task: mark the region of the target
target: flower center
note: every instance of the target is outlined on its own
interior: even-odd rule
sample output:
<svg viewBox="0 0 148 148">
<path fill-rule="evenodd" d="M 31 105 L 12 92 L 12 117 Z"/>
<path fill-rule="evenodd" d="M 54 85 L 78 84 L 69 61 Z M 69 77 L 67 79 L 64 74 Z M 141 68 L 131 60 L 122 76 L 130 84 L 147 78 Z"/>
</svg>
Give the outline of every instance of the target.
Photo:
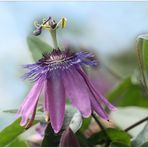
<svg viewBox="0 0 148 148">
<path fill-rule="evenodd" d="M 89 59 L 95 56 L 87 52 L 82 51 L 74 53 L 72 53 L 68 51 L 62 51 L 59 49 L 55 49 L 50 53 L 43 54 L 43 58 L 39 60 L 39 61 L 34 64 L 28 64 L 23 67 L 29 69 L 29 73 L 28 71 L 23 77 L 25 80 L 26 78 L 33 79 L 35 81 L 41 77 L 43 75 L 47 75 L 47 73 L 48 73 L 55 70 L 65 70 L 73 66 L 78 64 L 83 65 L 81 64 L 90 65 L 96 65 L 96 61 L 94 60 Z"/>
<path fill-rule="evenodd" d="M 54 49 L 52 53 L 48 53 L 44 54 L 42 59 L 39 60 L 38 64 L 44 66 L 42 67 L 47 66 L 49 67 L 49 69 L 55 68 L 53 69 L 59 68 L 63 69 L 67 68 L 72 65 L 78 62 L 81 62 L 75 57 L 77 56 L 70 54 L 72 55 L 68 55 L 66 52 L 62 52 L 62 51 L 58 49 L 56 50 Z"/>
</svg>

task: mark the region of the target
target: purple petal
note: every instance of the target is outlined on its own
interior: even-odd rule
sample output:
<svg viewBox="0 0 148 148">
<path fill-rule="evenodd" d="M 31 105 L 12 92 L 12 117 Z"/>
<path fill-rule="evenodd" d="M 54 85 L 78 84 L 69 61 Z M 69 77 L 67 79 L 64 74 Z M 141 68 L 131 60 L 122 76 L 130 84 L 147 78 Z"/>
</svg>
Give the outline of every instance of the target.
<svg viewBox="0 0 148 148">
<path fill-rule="evenodd" d="M 28 119 L 30 115 L 32 115 L 36 107 L 36 105 L 38 101 L 38 100 L 41 90 L 43 83 L 43 79 L 39 79 L 38 82 L 37 80 L 29 93 L 22 104 L 19 110 L 18 109 L 17 117 L 23 116 L 22 117 L 22 119 L 20 124 L 23 126 L 26 124 Z"/>
<path fill-rule="evenodd" d="M 87 84 L 90 89 L 95 96 L 95 97 L 99 103 L 100 101 L 104 103 L 110 110 L 115 111 L 116 109 L 117 108 L 113 106 L 99 91 L 96 91 L 96 90 L 91 82 L 86 75 L 82 70 L 79 70 L 79 71 L 82 75 L 86 81 Z"/>
<path fill-rule="evenodd" d="M 110 110 L 115 111 L 117 110 L 116 107 L 111 104 L 98 90 L 97 92 L 94 88 L 94 92 L 98 97 L 97 98 L 98 102 L 100 98 L 100 101 L 104 103 Z"/>
<path fill-rule="evenodd" d="M 71 129 L 69 128 L 67 128 L 63 133 L 61 137 L 59 147 L 80 147 L 80 145 L 75 135 Z"/>
<path fill-rule="evenodd" d="M 102 107 L 98 101 L 97 103 L 97 100 L 92 96 L 90 97 L 93 110 L 101 117 L 106 120 L 109 120 L 108 116 L 104 109 Z"/>
<path fill-rule="evenodd" d="M 50 115 L 50 119 L 52 127 L 53 128 L 55 133 L 58 133 L 60 130 L 63 124 L 64 119 L 65 105 L 65 92 L 64 87 L 62 81 L 62 77 L 60 71 L 56 70 L 54 70 L 47 79 L 45 89 L 45 101 L 48 105 L 46 106 L 45 104 L 45 110 L 48 110 L 48 112 Z"/>
<path fill-rule="evenodd" d="M 63 78 L 66 91 L 66 95 L 68 96 L 71 101 L 73 106 L 74 106 L 80 111 L 83 116 L 83 117 L 87 117 L 90 116 L 91 112 L 91 106 L 89 96 L 89 91 L 87 87 L 85 82 L 82 77 L 77 71 L 74 66 L 72 70 L 72 68 L 63 72 L 64 77 Z"/>
<path fill-rule="evenodd" d="M 31 127 L 33 123 L 35 117 L 37 105 L 37 102 L 34 108 L 33 112 L 30 119 L 29 120 L 26 126 L 25 125 L 25 129 L 27 129 Z"/>
</svg>

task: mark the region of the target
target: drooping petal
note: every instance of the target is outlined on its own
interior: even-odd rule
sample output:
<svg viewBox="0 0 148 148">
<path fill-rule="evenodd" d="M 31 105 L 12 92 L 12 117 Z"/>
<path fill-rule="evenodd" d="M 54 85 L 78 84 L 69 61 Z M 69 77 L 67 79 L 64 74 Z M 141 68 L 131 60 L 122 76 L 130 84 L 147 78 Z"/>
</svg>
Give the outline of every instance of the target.
<svg viewBox="0 0 148 148">
<path fill-rule="evenodd" d="M 53 128 L 55 133 L 58 133 L 60 130 L 62 126 L 64 120 L 65 104 L 65 92 L 62 80 L 61 72 L 59 70 L 55 70 L 51 72 L 46 81 L 45 90 L 45 99 L 47 104 L 48 102 L 48 106 L 45 105 L 46 109 L 47 110 L 48 110 L 50 117 L 50 119 L 52 127 Z"/>
<path fill-rule="evenodd" d="M 33 123 L 35 117 L 37 105 L 38 101 L 35 106 L 32 114 L 30 119 L 29 120 L 26 126 L 25 125 L 25 129 L 27 129 L 31 127 Z"/>
<path fill-rule="evenodd" d="M 98 96 L 97 99 L 99 101 L 98 99 L 100 99 L 100 101 L 104 103 L 110 110 L 115 111 L 117 110 L 116 107 L 111 104 L 100 92 L 95 90 L 95 88 L 93 89 L 95 94 Z"/>
<path fill-rule="evenodd" d="M 69 98 L 71 101 L 73 106 L 77 108 L 81 113 L 83 117 L 87 117 L 90 116 L 91 112 L 91 106 L 89 98 L 89 91 L 82 77 L 77 71 L 74 66 L 73 68 L 72 68 L 67 70 L 63 72 L 64 77 L 63 75 L 64 85 L 66 90 L 66 94 Z"/>
<path fill-rule="evenodd" d="M 92 108 L 99 116 L 106 120 L 109 120 L 107 113 L 105 111 L 102 107 L 100 103 L 98 102 L 97 101 L 94 96 L 93 97 L 90 93 L 90 97 Z"/>
<path fill-rule="evenodd" d="M 26 124 L 28 119 L 30 115 L 32 115 L 36 107 L 36 105 L 38 101 L 39 96 L 43 85 L 43 81 L 45 81 L 43 79 L 39 79 L 38 82 L 37 80 L 29 93 L 25 99 L 17 113 L 17 117 L 23 116 L 22 117 L 22 119 L 20 124 L 23 126 Z"/>
<path fill-rule="evenodd" d="M 103 103 L 111 110 L 113 111 L 116 110 L 116 107 L 113 106 L 100 92 L 96 90 L 91 82 L 86 75 L 82 70 L 79 70 L 79 71 L 83 77 L 85 79 L 88 86 L 92 92 L 95 96 L 95 97 L 99 103 L 101 101 Z"/>
</svg>

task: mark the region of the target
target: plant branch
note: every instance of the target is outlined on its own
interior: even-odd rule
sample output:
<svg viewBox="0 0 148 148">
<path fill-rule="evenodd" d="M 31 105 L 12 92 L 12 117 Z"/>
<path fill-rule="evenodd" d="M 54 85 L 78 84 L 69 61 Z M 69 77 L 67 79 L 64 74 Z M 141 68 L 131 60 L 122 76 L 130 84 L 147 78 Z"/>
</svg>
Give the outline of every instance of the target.
<svg viewBox="0 0 148 148">
<path fill-rule="evenodd" d="M 92 112 L 92 116 L 101 129 L 101 130 L 105 130 L 105 128 L 104 127 L 98 119 L 96 115 L 93 113 Z"/>
<path fill-rule="evenodd" d="M 124 131 L 126 131 L 126 132 L 134 128 L 144 122 L 148 120 L 148 116 L 144 118 L 130 126 L 125 129 Z"/>
<path fill-rule="evenodd" d="M 98 119 L 96 115 L 93 113 L 92 112 L 92 116 L 101 129 L 104 133 L 105 137 L 106 135 L 106 140 L 105 147 L 109 146 L 111 141 L 110 138 L 107 133 L 104 127 Z"/>
</svg>

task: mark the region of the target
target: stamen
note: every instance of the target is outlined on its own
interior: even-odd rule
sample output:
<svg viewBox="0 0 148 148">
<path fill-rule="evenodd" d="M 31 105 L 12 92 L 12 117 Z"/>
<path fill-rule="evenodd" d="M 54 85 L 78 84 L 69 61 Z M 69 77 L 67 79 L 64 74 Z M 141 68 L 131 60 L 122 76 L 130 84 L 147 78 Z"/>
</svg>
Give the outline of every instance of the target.
<svg viewBox="0 0 148 148">
<path fill-rule="evenodd" d="M 59 49 L 57 50 L 53 50 L 53 52 L 52 53 L 48 53 L 44 54 L 42 59 L 39 60 L 36 64 L 32 64 L 24 66 L 24 68 L 28 68 L 30 71 L 23 76 L 24 79 L 30 79 L 34 81 L 38 80 L 42 75 L 47 75 L 47 73 L 57 69 L 64 70 L 69 68 L 74 65 L 83 65 L 81 64 L 90 65 L 96 65 L 96 61 L 94 60 L 88 59 L 93 56 L 93 55 L 86 52 L 71 53 L 71 54 L 64 51 L 60 51 Z"/>
</svg>

